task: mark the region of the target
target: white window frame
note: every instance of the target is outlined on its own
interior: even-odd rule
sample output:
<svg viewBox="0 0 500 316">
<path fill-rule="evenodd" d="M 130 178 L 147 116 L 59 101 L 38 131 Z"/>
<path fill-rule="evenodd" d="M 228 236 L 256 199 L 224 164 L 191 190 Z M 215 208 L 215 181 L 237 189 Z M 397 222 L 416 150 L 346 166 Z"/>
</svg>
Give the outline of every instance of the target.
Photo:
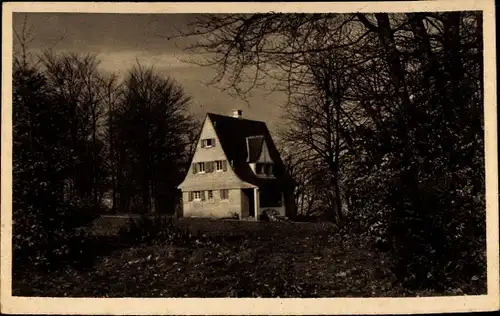
<svg viewBox="0 0 500 316">
<path fill-rule="evenodd" d="M 225 171 L 223 169 L 223 161 L 221 160 L 217 160 L 219 161 L 215 161 L 216 168 L 215 169 L 216 172 L 221 172 Z"/>
<path fill-rule="evenodd" d="M 213 140 L 212 138 L 206 138 L 208 139 L 203 139 L 203 142 L 204 148 L 210 148 L 214 147 L 213 142 L 212 144 Z M 208 144 L 209 140 L 211 144 L 209 146 Z"/>
<path fill-rule="evenodd" d="M 201 191 L 193 191 L 193 201 L 201 201 Z"/>
<path fill-rule="evenodd" d="M 207 172 L 205 170 L 205 162 L 198 162 L 197 165 L 197 173 L 203 173 Z"/>
<path fill-rule="evenodd" d="M 213 200 L 214 198 L 213 194 L 213 190 L 208 190 L 207 193 L 208 191 L 207 196 L 207 200 Z"/>
</svg>

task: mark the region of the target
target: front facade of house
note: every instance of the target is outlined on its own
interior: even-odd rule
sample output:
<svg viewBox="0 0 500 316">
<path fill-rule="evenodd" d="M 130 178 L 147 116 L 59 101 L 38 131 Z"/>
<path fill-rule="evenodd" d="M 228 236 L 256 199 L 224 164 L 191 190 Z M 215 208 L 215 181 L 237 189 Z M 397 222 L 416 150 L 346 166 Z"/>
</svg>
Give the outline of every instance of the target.
<svg viewBox="0 0 500 316">
<path fill-rule="evenodd" d="M 283 164 L 265 123 L 243 119 L 241 115 L 241 111 L 237 110 L 232 116 L 225 116 L 209 113 L 206 117 L 199 135 L 195 152 L 191 162 L 191 167 L 184 180 L 178 187 L 182 192 L 182 217 L 204 217 L 219 218 L 234 217 L 256 219 L 267 209 L 272 209 L 277 211 L 283 216 L 291 217 L 294 209 L 289 187 L 290 183 L 285 176 Z"/>
</svg>

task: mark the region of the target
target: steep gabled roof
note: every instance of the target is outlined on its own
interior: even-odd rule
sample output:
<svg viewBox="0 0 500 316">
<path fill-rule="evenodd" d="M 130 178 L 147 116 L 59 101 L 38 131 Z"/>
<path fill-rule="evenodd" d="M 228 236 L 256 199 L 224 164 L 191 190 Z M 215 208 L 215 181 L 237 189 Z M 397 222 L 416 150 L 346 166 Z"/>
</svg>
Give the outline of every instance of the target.
<svg viewBox="0 0 500 316">
<path fill-rule="evenodd" d="M 264 122 L 219 115 L 212 113 L 208 113 L 207 116 L 211 120 L 227 159 L 231 163 L 236 174 L 243 181 L 256 185 L 260 185 L 275 184 L 279 183 L 286 184 L 288 180 L 280 155 L 272 139 L 268 129 Z M 255 155 L 260 155 L 264 139 L 268 147 L 270 156 L 275 164 L 274 171 L 277 179 L 263 179 L 256 176 L 250 167 L 248 160 L 252 160 Z M 247 146 L 247 139 L 251 141 Z"/>
</svg>

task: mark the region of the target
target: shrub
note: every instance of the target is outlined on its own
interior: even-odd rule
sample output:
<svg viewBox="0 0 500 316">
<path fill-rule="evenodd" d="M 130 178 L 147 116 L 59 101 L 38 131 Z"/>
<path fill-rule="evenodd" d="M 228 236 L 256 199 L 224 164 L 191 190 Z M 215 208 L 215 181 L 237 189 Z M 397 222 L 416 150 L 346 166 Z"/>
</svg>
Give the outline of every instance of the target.
<svg viewBox="0 0 500 316">
<path fill-rule="evenodd" d="M 267 212 L 262 212 L 264 213 L 260 214 L 259 219 L 260 221 L 269 222 L 270 220 L 270 218 Z"/>
<path fill-rule="evenodd" d="M 53 270 L 65 265 L 72 265 L 80 267 L 87 266 L 91 263 L 95 256 L 91 238 L 82 227 L 93 217 L 77 214 L 81 213 L 71 205 L 61 204 L 46 208 L 36 209 L 28 204 L 21 208 L 15 208 L 13 214 L 13 261 L 14 271 L 33 269 Z"/>
<path fill-rule="evenodd" d="M 480 194 L 475 196 L 468 192 L 445 192 L 437 190 L 425 191 L 426 202 L 415 215 L 407 211 L 405 215 L 393 217 L 394 235 L 395 241 L 393 255 L 397 263 L 395 270 L 400 280 L 410 289 L 431 288 L 441 290 L 452 288 L 470 289 L 472 283 L 479 279 L 485 281 L 486 266 L 485 223 L 485 211 L 484 198 Z M 481 286 L 473 286 L 477 289 Z"/>
<path fill-rule="evenodd" d="M 82 170 L 87 157 L 75 150 L 87 143 L 84 138 L 76 139 L 70 136 L 71 126 L 75 124 L 77 118 L 70 116 L 71 108 L 64 101 L 54 97 L 54 90 L 44 73 L 34 65 L 17 60 L 14 64 L 13 83 L 13 127 L 12 187 L 13 209 L 13 267 L 15 272 L 22 268 L 29 270 L 35 268 L 51 269 L 67 263 L 83 263 L 88 257 L 87 237 L 81 227 L 93 219 L 88 210 L 95 210 L 95 203 L 83 201 L 85 194 L 77 194 L 75 189 L 69 190 L 69 184 L 77 185 L 76 170 Z"/>
<path fill-rule="evenodd" d="M 445 166 L 428 165 L 429 170 L 419 170 L 419 181 L 401 182 L 401 171 L 382 165 L 371 174 L 361 174 L 351 185 L 353 189 L 353 210 L 343 228 L 353 234 L 359 233 L 381 250 L 389 250 L 392 257 L 393 269 L 398 279 L 408 290 L 441 290 L 458 289 L 464 292 L 473 288 L 479 289 L 477 282 L 484 282 L 486 270 L 485 257 L 486 250 L 485 241 L 485 214 L 484 191 L 477 182 L 481 182 L 481 174 L 475 175 L 472 168 L 463 167 L 454 174 L 446 171 Z M 359 231 L 352 230 L 353 223 L 358 223 Z"/>
<path fill-rule="evenodd" d="M 150 243 L 159 241 L 167 243 L 180 245 L 189 243 L 192 239 L 192 235 L 187 229 L 180 226 L 174 217 L 162 215 L 156 215 L 152 216 L 148 215 L 142 215 L 137 219 L 130 218 L 128 225 L 120 229 L 118 233 L 122 242 L 134 244 L 139 243 Z"/>
</svg>

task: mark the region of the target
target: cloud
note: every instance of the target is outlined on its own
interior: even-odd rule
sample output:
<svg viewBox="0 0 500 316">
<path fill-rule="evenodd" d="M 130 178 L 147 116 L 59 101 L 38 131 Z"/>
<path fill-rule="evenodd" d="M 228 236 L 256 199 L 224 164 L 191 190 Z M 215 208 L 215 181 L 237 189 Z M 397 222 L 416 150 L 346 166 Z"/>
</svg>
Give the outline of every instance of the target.
<svg viewBox="0 0 500 316">
<path fill-rule="evenodd" d="M 230 114 L 234 108 L 242 109 L 245 117 L 252 119 L 266 121 L 272 133 L 277 130 L 282 110 L 280 106 L 286 102 L 286 94 L 277 92 L 270 94 L 266 91 L 255 91 L 249 99 L 249 104 L 238 98 L 232 97 L 228 93 L 213 86 L 205 85 L 216 75 L 216 70 L 211 67 L 204 67 L 181 61 L 187 56 L 182 53 L 172 53 L 154 54 L 144 51 L 123 51 L 104 53 L 100 54 L 101 68 L 105 71 L 117 73 L 122 76 L 137 63 L 136 58 L 141 65 L 154 67 L 156 71 L 165 76 L 169 76 L 177 81 L 192 98 L 191 112 L 201 118 L 207 112 L 213 112 L 221 114 Z"/>
<path fill-rule="evenodd" d="M 145 51 L 120 51 L 118 52 L 107 52 L 98 54 L 98 57 L 101 62 L 100 65 L 101 69 L 108 72 L 113 72 L 119 75 L 123 75 L 130 69 L 139 62 L 142 66 L 152 66 L 157 70 L 162 69 L 172 71 L 180 69 L 193 68 L 199 67 L 198 66 L 182 61 L 182 54 L 172 53 L 153 53 Z"/>
</svg>

